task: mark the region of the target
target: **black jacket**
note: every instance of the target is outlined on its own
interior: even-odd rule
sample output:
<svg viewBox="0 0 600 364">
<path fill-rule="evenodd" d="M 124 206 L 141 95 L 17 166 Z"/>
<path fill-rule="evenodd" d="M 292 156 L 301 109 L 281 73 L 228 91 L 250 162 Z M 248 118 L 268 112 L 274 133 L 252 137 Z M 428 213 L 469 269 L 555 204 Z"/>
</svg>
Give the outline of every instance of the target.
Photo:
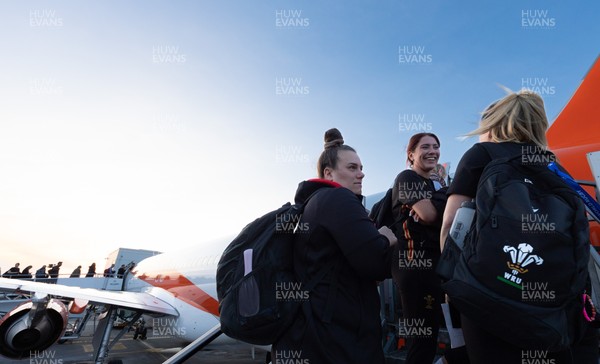
<svg viewBox="0 0 600 364">
<path fill-rule="evenodd" d="M 381 340 L 380 309 L 377 281 L 390 277 L 392 251 L 387 238 L 380 234 L 368 216 L 360 198 L 344 187 L 334 188 L 333 184 L 320 180 L 311 180 L 300 183 L 296 196 L 296 202 L 301 202 L 318 190 L 305 207 L 301 223 L 307 224 L 307 232 L 300 234 L 295 242 L 294 257 L 294 267 L 297 278 L 306 283 L 326 269 L 328 273 L 309 295 L 291 328 L 273 346 L 272 356 L 275 360 L 288 358 L 292 355 L 299 359 L 307 359 L 310 364 L 331 363 L 384 363 Z"/>
<path fill-rule="evenodd" d="M 447 199 L 446 193 L 447 189 L 446 187 L 440 189 L 436 191 L 432 180 L 421 176 L 412 170 L 404 170 L 397 175 L 392 190 L 392 210 L 394 221 L 399 223 L 394 230 L 398 239 L 404 241 L 399 247 L 406 247 L 409 239 L 413 240 L 415 249 L 420 249 L 424 248 L 436 251 L 439 256 L 439 241 L 442 219 Z M 435 222 L 426 226 L 420 222 L 415 222 L 413 218 L 409 216 L 411 207 L 422 199 L 430 199 L 437 213 L 437 218 Z"/>
</svg>

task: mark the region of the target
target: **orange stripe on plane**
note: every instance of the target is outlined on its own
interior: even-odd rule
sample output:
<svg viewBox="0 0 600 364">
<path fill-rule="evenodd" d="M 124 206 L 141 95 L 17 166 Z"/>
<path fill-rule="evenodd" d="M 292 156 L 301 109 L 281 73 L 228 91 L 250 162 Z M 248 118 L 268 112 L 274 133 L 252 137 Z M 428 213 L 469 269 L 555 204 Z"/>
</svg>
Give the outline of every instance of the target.
<svg viewBox="0 0 600 364">
<path fill-rule="evenodd" d="M 160 274 L 153 276 L 145 274 L 138 276 L 138 278 L 155 287 L 161 288 L 167 291 L 177 298 L 199 309 L 216 316 L 219 317 L 218 302 L 211 296 L 188 279 L 183 275 L 177 272 L 170 272 L 166 273 L 162 272 Z"/>
<path fill-rule="evenodd" d="M 586 158 L 586 153 L 600 150 L 600 111 L 598 107 L 598 99 L 600 95 L 600 57 L 598 57 L 593 65 L 570 100 L 557 117 L 547 132 L 547 137 L 550 150 L 556 153 L 561 163 L 576 180 L 594 180 Z"/>
<path fill-rule="evenodd" d="M 557 156 L 560 163 L 577 180 L 594 181 L 587 159 L 587 153 L 596 151 L 600 151 L 600 112 L 597 101 L 600 96 L 600 57 L 598 57 L 593 65 L 570 100 L 557 117 L 547 132 L 547 136 L 549 147 Z M 590 222 L 590 233 L 591 243 L 598 248 L 600 244 L 600 225 L 595 222 Z M 583 186 L 590 195 L 595 196 L 594 188 L 587 186 Z"/>
</svg>

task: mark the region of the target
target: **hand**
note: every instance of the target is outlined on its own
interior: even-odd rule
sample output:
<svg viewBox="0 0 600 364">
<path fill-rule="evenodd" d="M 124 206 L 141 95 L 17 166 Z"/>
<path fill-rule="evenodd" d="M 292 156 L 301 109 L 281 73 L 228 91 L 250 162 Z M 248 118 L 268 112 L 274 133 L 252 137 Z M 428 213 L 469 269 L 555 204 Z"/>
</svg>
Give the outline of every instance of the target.
<svg viewBox="0 0 600 364">
<path fill-rule="evenodd" d="M 387 237 L 390 242 L 390 247 L 392 247 L 396 245 L 398 241 L 397 238 L 391 229 L 390 230 L 387 226 L 383 226 L 377 231 L 381 232 L 379 233 Z"/>
<path fill-rule="evenodd" d="M 409 216 L 411 216 L 415 222 L 419 222 L 419 217 L 415 210 L 410 209 Z"/>
</svg>

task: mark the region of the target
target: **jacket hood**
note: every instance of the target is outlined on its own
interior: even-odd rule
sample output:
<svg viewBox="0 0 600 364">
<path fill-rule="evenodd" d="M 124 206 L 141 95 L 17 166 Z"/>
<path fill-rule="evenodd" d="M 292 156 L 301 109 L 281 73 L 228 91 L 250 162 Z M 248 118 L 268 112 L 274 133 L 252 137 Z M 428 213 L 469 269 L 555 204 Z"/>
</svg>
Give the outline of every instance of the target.
<svg viewBox="0 0 600 364">
<path fill-rule="evenodd" d="M 322 188 L 338 188 L 343 186 L 335 182 L 329 180 L 323 179 L 311 179 L 304 181 L 300 182 L 297 189 L 295 197 L 295 203 L 304 203 L 309 196 L 316 191 Z"/>
</svg>

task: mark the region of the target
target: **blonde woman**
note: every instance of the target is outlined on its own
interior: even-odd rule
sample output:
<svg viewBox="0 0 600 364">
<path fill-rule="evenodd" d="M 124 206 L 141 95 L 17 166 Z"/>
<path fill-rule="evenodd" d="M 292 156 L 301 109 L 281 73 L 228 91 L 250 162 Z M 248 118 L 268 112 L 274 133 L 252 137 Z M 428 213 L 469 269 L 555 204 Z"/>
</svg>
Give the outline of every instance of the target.
<svg viewBox="0 0 600 364">
<path fill-rule="evenodd" d="M 442 246 L 446 238 L 457 210 L 463 202 L 475 198 L 478 183 L 487 164 L 492 161 L 491 152 L 496 156 L 514 156 L 520 153 L 536 153 L 554 156 L 547 151 L 546 131 L 549 125 L 546 115 L 542 98 L 538 94 L 525 90 L 517 92 L 510 92 L 503 98 L 491 104 L 483 113 L 479 127 L 466 135 L 471 136 L 479 136 L 480 143 L 476 143 L 464 154 L 459 163 L 452 182 L 448 190 L 448 199 L 443 218 L 440 241 Z M 484 323 L 469 319 L 465 312 L 461 312 L 461 322 L 470 363 L 510 363 L 521 363 L 530 352 L 525 348 L 518 347 L 509 343 L 502 338 L 487 332 L 484 328 Z M 598 336 L 595 330 L 589 329 L 582 341 L 575 345 L 570 350 L 554 353 L 544 352 L 545 358 L 553 363 L 598 363 Z"/>
</svg>

